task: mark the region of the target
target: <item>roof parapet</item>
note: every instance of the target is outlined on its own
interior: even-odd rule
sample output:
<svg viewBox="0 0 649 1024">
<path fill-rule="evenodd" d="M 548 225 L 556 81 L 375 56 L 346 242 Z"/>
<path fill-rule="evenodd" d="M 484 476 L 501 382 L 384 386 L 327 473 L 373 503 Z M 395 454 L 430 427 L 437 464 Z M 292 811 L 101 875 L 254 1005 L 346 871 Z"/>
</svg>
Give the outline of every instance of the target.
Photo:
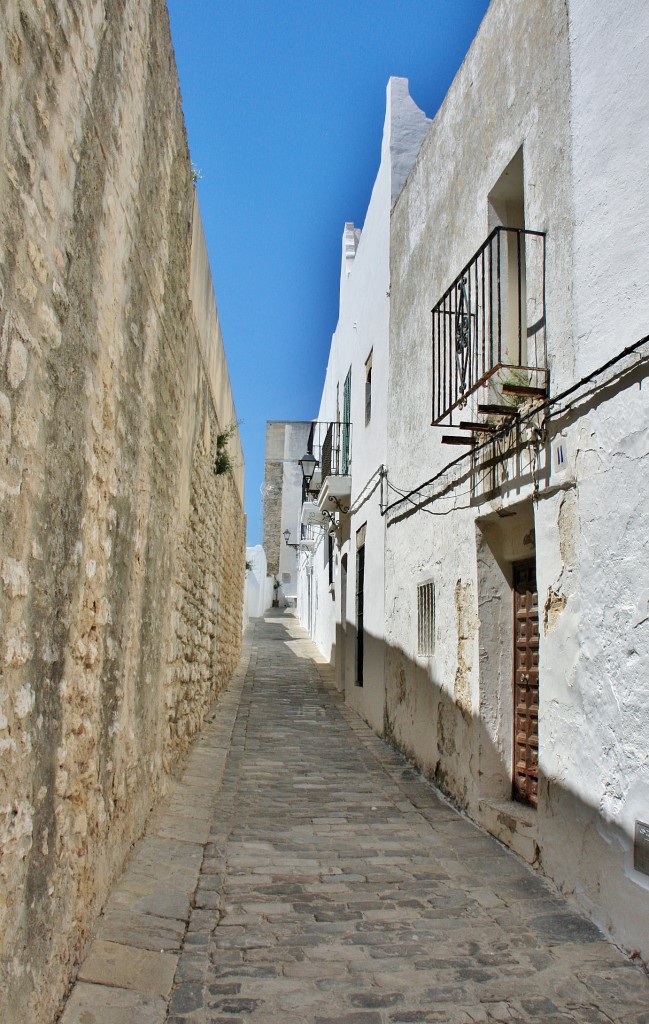
<svg viewBox="0 0 649 1024">
<path fill-rule="evenodd" d="M 389 158 L 391 170 L 391 206 L 396 201 L 414 164 L 424 139 L 428 132 L 431 121 L 415 103 L 409 93 L 408 78 L 391 77 L 387 85 L 386 112 L 383 137 L 382 159 Z"/>
</svg>

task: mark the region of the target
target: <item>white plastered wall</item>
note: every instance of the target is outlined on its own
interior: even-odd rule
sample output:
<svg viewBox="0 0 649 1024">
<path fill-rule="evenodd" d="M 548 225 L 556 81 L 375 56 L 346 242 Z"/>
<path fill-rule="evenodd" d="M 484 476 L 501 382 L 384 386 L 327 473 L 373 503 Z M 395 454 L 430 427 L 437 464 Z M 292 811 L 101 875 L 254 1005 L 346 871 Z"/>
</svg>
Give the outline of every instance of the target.
<svg viewBox="0 0 649 1024">
<path fill-rule="evenodd" d="M 422 512 L 404 504 L 389 515 L 386 544 L 386 722 L 395 741 L 479 820 L 547 873 L 626 946 L 649 953 L 647 877 L 634 870 L 632 840 L 635 820 L 649 821 L 647 572 L 648 425 L 644 371 L 640 367 L 549 427 L 549 443 L 562 428 L 568 465 L 555 488 L 514 481 L 493 502 L 472 500 L 470 475 L 458 471 L 455 489 Z M 387 461 L 392 482 L 407 490 L 431 478 L 456 455 L 429 425 L 431 387 L 430 310 L 488 234 L 488 194 L 520 146 L 524 149 L 525 227 L 547 231 L 547 333 L 552 395 L 558 393 L 647 333 L 649 200 L 646 170 L 649 154 L 646 52 L 649 24 L 648 6 L 575 0 L 565 3 L 511 4 L 494 0 L 472 47 L 433 124 L 392 216 L 390 370 Z M 540 791 L 538 811 L 523 810 L 507 799 L 511 776 L 511 653 L 503 647 L 511 640 L 510 565 L 524 554 L 525 536 L 535 545 L 541 622 Z M 416 657 L 416 584 L 431 577 L 436 583 L 436 651 L 429 660 Z M 526 521 L 519 538 L 514 516 L 489 532 L 499 505 Z"/>
<path fill-rule="evenodd" d="M 380 513 L 380 469 L 386 458 L 389 305 L 390 301 L 389 246 L 389 214 L 394 200 L 401 190 L 427 130 L 428 121 L 409 96 L 406 79 L 392 78 L 388 84 L 381 161 L 362 231 L 349 224 L 344 227 L 342 250 L 339 317 L 331 346 L 318 420 L 327 422 L 343 416 L 343 383 L 351 367 L 352 477 L 352 511 L 338 533 L 334 562 L 334 583 L 331 589 L 325 556 L 326 538 L 324 534 L 312 555 L 311 624 L 313 636 L 325 655 L 337 664 L 337 683 L 345 692 L 348 700 L 378 731 L 383 731 L 384 699 L 384 587 L 384 523 Z M 365 527 L 364 685 L 355 685 L 355 603 L 357 531 Z M 365 365 L 372 353 L 372 401 L 370 423 L 365 422 Z M 341 557 L 347 555 L 347 599 L 341 600 Z M 341 625 L 341 607 L 346 604 L 346 627 Z M 302 594 L 307 584 L 301 581 Z"/>
<path fill-rule="evenodd" d="M 649 953 L 649 876 L 634 870 L 633 844 L 636 821 L 649 822 L 649 520 L 646 498 L 649 488 L 649 426 L 646 370 L 640 362 L 629 374 L 607 374 L 608 386 L 596 388 L 566 431 L 577 485 L 572 499 L 555 497 L 556 510 L 543 508 L 548 557 L 543 570 L 545 593 L 566 595 L 566 608 L 543 638 L 555 712 L 547 743 L 552 775 L 549 836 L 544 848 L 544 864 L 569 892 L 573 890 L 597 922 L 617 935 L 624 945 Z M 571 0 L 569 11 L 573 200 L 574 204 L 573 281 L 575 378 L 591 372 L 648 333 L 649 257 L 649 78 L 646 55 L 649 38 L 649 8 L 640 0 L 631 3 Z"/>
<path fill-rule="evenodd" d="M 569 144 L 566 99 L 570 88 L 564 4 L 557 2 L 540 5 L 493 3 L 466 58 L 437 115 L 392 216 L 390 362 L 388 462 L 391 481 L 405 492 L 431 478 L 462 451 L 441 444 L 442 430 L 430 427 L 432 386 L 431 309 L 486 238 L 489 230 L 489 194 L 522 146 L 527 228 L 553 233 L 547 254 L 547 289 L 552 298 L 552 358 L 569 380 L 572 376 L 568 269 L 571 261 L 569 226 L 571 222 Z M 494 510 L 474 505 L 469 464 L 457 473 L 457 487 L 425 511 L 416 511 L 407 501 L 388 515 L 386 550 L 387 717 L 395 741 L 467 807 L 478 809 L 480 761 L 488 744 L 502 750 L 501 736 L 489 735 L 480 717 L 479 665 L 480 649 L 479 589 L 476 518 Z M 436 649 L 431 659 L 417 657 L 417 585 L 429 579 L 435 583 Z M 530 500 L 532 485 L 529 481 L 506 488 L 499 500 L 514 505 Z"/>
</svg>

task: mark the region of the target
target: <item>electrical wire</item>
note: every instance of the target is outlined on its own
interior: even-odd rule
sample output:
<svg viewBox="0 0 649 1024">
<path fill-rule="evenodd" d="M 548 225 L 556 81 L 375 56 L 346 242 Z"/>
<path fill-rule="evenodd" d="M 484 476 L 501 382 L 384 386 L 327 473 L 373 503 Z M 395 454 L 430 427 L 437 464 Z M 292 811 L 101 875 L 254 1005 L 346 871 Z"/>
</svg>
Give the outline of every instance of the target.
<svg viewBox="0 0 649 1024">
<path fill-rule="evenodd" d="M 387 477 L 387 471 L 382 463 L 372 474 L 359 493 L 356 499 L 350 508 L 348 514 L 353 515 L 362 507 L 369 498 L 383 477 Z"/>
<path fill-rule="evenodd" d="M 649 342 L 649 333 L 623 350 L 606 362 L 557 395 L 545 400 L 518 419 L 517 424 L 519 426 L 538 416 L 543 411 L 550 410 L 583 387 L 592 382 L 614 366 Z M 423 488 L 428 487 L 435 483 L 450 471 L 470 457 L 492 445 L 497 441 L 505 438 L 512 430 L 511 425 L 506 425 L 479 445 L 474 446 L 470 452 L 465 452 L 447 464 L 435 475 L 408 492 L 401 494 L 400 499 L 389 504 L 380 512 L 383 517 L 406 500 L 417 507 L 420 507 L 410 499 L 416 495 L 421 495 Z M 543 426 L 572 408 L 573 402 L 564 408 L 557 410 L 553 416 L 544 416 Z M 633 366 L 638 366 L 647 361 L 649 357 L 646 353 Z M 436 496 L 431 494 L 429 501 L 436 501 Z M 434 515 L 429 509 L 420 509 Z M 449 514 L 445 512 L 437 515 Z"/>
<path fill-rule="evenodd" d="M 420 503 L 412 500 L 411 494 L 402 491 L 389 481 L 389 477 L 385 476 L 388 487 L 396 493 L 401 495 L 402 499 L 408 501 L 416 510 L 424 512 L 432 516 L 445 516 L 455 511 L 471 508 L 473 504 L 457 505 L 455 500 L 453 506 L 444 511 L 434 511 L 425 507 Z M 421 498 L 427 501 L 435 500 L 435 496 L 428 496 L 418 492 Z M 468 494 L 472 493 L 471 488 L 454 497 L 463 497 Z M 400 503 L 396 502 L 391 507 Z"/>
</svg>

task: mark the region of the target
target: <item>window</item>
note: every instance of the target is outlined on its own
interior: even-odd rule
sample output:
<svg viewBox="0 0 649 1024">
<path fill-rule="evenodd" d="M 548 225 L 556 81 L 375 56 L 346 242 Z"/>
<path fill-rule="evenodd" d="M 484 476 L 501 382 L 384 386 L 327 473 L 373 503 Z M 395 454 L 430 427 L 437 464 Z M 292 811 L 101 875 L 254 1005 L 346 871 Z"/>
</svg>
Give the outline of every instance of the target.
<svg viewBox="0 0 649 1024">
<path fill-rule="evenodd" d="M 429 657 L 434 654 L 435 642 L 435 601 L 434 584 L 431 580 L 417 586 L 417 627 L 418 631 L 417 652 L 419 657 Z"/>
<path fill-rule="evenodd" d="M 371 419 L 372 388 L 371 390 L 372 380 L 372 363 L 373 351 L 371 351 L 365 365 L 365 425 L 367 426 Z"/>
<path fill-rule="evenodd" d="M 526 310 L 527 304 L 525 284 L 526 278 L 526 237 L 517 232 L 507 231 L 499 237 L 499 251 L 501 282 L 499 315 L 501 322 L 504 361 L 527 365 L 526 341 L 527 337 Z M 525 230 L 524 174 L 523 151 L 521 147 L 503 172 L 488 196 L 488 223 L 491 230 L 498 227 Z"/>
<path fill-rule="evenodd" d="M 350 433 L 351 411 L 351 366 L 344 381 L 343 394 L 343 413 L 342 436 L 342 475 L 346 475 L 349 473 L 350 455 Z"/>
<path fill-rule="evenodd" d="M 488 195 L 487 217 L 489 229 L 487 237 L 432 310 L 432 339 L 433 425 L 456 427 L 470 432 L 460 437 L 445 435 L 443 443 L 469 444 L 475 442 L 476 416 L 503 415 L 516 415 L 516 397 L 542 400 L 547 392 L 547 370 L 545 296 L 545 232 L 525 228 L 524 154 L 521 148 L 504 170 Z M 467 399 L 475 394 L 467 410 Z"/>
</svg>

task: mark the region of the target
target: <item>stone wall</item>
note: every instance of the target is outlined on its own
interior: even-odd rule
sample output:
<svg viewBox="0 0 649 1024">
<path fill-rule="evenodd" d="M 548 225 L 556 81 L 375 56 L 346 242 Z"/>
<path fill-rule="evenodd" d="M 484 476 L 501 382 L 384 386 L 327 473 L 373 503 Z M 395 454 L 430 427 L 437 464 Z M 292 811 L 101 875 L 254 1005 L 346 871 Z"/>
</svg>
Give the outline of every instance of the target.
<svg viewBox="0 0 649 1024">
<path fill-rule="evenodd" d="M 286 423 L 282 421 L 268 421 L 266 427 L 265 457 L 263 499 L 263 531 L 262 542 L 267 561 L 267 571 L 269 575 L 276 577 L 280 569 L 280 550 L 282 523 L 282 512 Z"/>
<path fill-rule="evenodd" d="M 236 423 L 192 181 L 164 0 L 50 0 L 6 0 L 0 34 L 0 592 L 0 1017 L 5 1024 L 51 1020 L 77 962 L 90 926 L 171 771 L 238 657 L 244 561 L 243 470 L 238 436 L 231 438 L 234 470 L 218 477 L 213 470 L 217 431 Z"/>
<path fill-rule="evenodd" d="M 267 573 L 281 583 L 281 589 L 272 594 L 282 605 L 286 599 L 295 599 L 297 588 L 297 571 L 296 548 L 286 544 L 283 534 L 287 528 L 290 532 L 289 543 L 295 545 L 300 535 L 300 514 L 302 498 L 302 474 L 299 461 L 307 449 L 312 426 L 311 421 L 267 421 L 266 432 L 263 500 L 263 546 L 267 561 Z"/>
<path fill-rule="evenodd" d="M 170 768 L 200 726 L 217 690 L 226 682 L 236 663 L 242 631 L 242 581 L 244 569 L 242 542 L 244 527 L 239 495 L 229 476 L 216 476 L 213 470 L 213 440 L 217 426 L 209 395 L 206 388 L 202 398 L 205 429 L 197 444 L 192 469 L 190 507 L 182 545 L 179 550 L 174 605 L 175 635 L 166 686 L 167 728 L 165 748 L 167 759 L 166 768 Z"/>
</svg>

